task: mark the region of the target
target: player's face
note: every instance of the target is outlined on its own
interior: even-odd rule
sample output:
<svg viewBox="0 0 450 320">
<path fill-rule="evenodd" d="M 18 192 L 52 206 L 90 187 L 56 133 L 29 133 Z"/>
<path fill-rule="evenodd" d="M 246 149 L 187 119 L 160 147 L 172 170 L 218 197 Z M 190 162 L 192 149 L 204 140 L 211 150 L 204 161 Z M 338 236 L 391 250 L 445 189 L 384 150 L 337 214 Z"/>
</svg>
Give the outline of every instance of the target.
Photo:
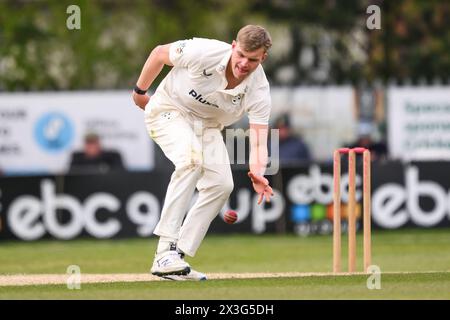
<svg viewBox="0 0 450 320">
<path fill-rule="evenodd" d="M 260 48 L 254 51 L 247 51 L 240 47 L 239 42 L 233 41 L 232 45 L 232 49 L 231 64 L 233 76 L 237 79 L 241 80 L 248 76 L 252 72 L 264 61 L 267 55 L 264 48 Z"/>
</svg>

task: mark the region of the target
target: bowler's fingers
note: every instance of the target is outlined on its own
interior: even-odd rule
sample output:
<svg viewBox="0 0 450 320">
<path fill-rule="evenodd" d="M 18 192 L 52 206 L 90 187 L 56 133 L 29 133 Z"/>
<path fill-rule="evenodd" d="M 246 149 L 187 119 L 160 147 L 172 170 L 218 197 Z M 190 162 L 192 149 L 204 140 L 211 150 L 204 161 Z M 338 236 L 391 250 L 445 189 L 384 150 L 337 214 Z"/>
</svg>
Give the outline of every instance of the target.
<svg viewBox="0 0 450 320">
<path fill-rule="evenodd" d="M 270 198 L 274 195 L 273 190 L 269 185 L 265 188 L 264 192 L 263 192 L 266 199 L 266 202 L 269 203 L 270 203 Z"/>
<path fill-rule="evenodd" d="M 265 197 L 266 203 L 270 203 L 271 199 L 270 201 L 271 194 L 266 191 L 264 191 L 264 195 Z"/>
<path fill-rule="evenodd" d="M 258 203 L 257 201 L 258 205 L 261 204 L 264 196 L 264 192 L 262 192 L 259 194 Z"/>
<path fill-rule="evenodd" d="M 271 198 L 274 195 L 273 190 L 270 186 L 266 186 L 266 187 L 259 195 L 258 201 L 258 205 L 261 204 L 263 199 L 265 198 L 265 202 L 270 204 Z"/>
</svg>

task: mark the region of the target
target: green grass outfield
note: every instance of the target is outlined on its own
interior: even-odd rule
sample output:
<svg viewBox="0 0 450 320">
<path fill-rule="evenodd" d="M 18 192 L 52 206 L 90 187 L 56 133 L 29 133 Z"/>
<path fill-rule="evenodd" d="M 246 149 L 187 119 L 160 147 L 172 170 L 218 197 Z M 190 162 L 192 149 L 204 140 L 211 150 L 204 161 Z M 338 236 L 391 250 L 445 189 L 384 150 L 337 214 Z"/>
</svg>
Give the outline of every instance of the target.
<svg viewBox="0 0 450 320">
<path fill-rule="evenodd" d="M 381 268 L 381 289 L 368 290 L 366 283 L 369 275 L 329 275 L 211 280 L 200 282 L 152 281 L 100 283 L 82 283 L 80 290 L 69 290 L 65 284 L 51 285 L 0 286 L 0 299 L 194 299 L 343 299 L 450 299 L 450 229 L 438 229 L 418 230 L 411 229 L 399 231 L 382 231 L 374 230 L 372 240 L 373 263 Z M 0 242 L 0 276 L 19 274 L 54 274 L 65 275 L 68 265 L 79 265 L 82 274 L 142 274 L 149 270 L 156 245 L 156 239 L 50 241 L 28 242 Z M 188 258 L 188 262 L 196 269 L 207 273 L 283 273 L 287 272 L 306 273 L 326 273 L 331 271 L 332 261 L 332 236 L 316 236 L 305 238 L 293 236 L 262 235 L 208 235 L 195 258 Z M 362 237 L 358 234 L 358 270 L 362 270 Z M 343 269 L 346 267 L 346 237 L 343 237 Z"/>
</svg>

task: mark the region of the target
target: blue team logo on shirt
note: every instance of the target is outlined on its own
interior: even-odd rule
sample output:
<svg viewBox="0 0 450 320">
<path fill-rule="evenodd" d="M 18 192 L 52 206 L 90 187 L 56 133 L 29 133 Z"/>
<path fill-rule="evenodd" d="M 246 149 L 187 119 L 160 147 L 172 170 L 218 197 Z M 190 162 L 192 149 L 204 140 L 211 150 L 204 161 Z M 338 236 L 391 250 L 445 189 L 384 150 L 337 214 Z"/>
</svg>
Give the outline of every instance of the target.
<svg viewBox="0 0 450 320">
<path fill-rule="evenodd" d="M 74 133 L 73 126 L 69 120 L 64 114 L 56 112 L 52 112 L 43 115 L 37 122 L 34 129 L 34 136 L 39 146 L 49 152 L 59 152 L 69 147 L 73 139 Z"/>
</svg>

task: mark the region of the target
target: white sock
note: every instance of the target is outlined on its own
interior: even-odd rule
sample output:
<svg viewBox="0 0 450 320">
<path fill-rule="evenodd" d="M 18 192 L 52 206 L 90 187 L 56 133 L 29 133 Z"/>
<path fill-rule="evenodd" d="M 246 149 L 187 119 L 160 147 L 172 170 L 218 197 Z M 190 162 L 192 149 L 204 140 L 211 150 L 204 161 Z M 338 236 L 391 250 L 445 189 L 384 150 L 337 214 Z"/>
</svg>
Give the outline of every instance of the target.
<svg viewBox="0 0 450 320">
<path fill-rule="evenodd" d="M 160 237 L 160 239 L 158 243 L 157 251 L 156 252 L 157 254 L 165 251 L 169 251 L 171 246 L 171 244 L 176 244 L 176 239 L 165 237 Z"/>
</svg>

